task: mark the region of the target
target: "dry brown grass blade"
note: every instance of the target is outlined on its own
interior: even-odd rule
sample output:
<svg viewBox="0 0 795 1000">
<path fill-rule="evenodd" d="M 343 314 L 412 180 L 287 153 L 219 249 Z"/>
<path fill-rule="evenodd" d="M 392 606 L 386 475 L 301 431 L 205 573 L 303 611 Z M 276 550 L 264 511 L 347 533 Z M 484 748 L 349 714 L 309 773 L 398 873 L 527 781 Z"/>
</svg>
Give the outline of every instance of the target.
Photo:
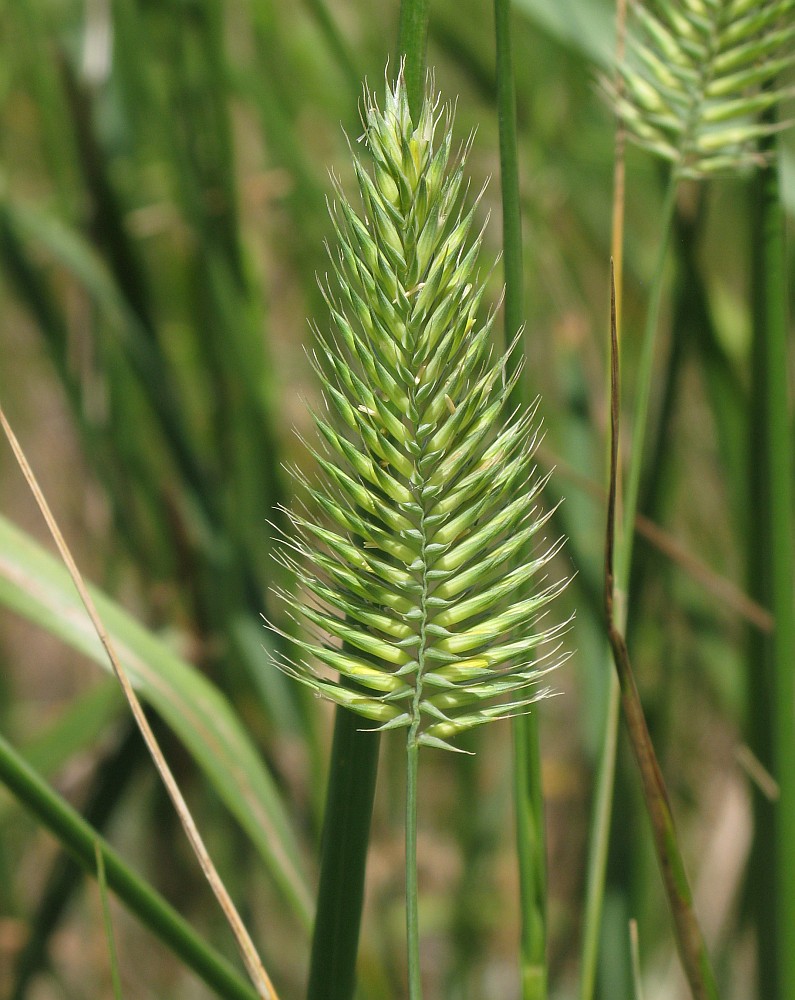
<svg viewBox="0 0 795 1000">
<path fill-rule="evenodd" d="M 175 779 L 161 751 L 138 698 L 123 668 L 78 568 L 18 440 L 0 406 L 0 422 L 18 463 L 89 616 L 93 626 L 104 648 L 150 754 L 175 808 L 192 848 L 234 935 L 249 977 L 262 1000 L 279 1000 L 276 992 L 265 970 L 252 940 L 211 859 Z"/>
</svg>

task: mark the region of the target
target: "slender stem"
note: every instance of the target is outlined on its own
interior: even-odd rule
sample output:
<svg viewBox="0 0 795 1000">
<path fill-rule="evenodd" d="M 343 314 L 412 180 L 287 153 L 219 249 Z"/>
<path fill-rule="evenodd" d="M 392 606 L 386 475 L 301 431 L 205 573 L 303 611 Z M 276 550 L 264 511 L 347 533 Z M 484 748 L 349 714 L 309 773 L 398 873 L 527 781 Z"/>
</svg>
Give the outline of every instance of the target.
<svg viewBox="0 0 795 1000">
<path fill-rule="evenodd" d="M 589 838 L 579 1000 L 591 1000 L 595 990 L 614 792 L 620 710 L 620 693 L 618 681 L 606 657 L 607 694 Z M 625 221 L 625 165 L 626 129 L 620 115 L 616 121 L 611 239 L 616 336 L 620 344 L 622 324 L 624 227 Z M 624 57 L 626 37 L 626 0 L 616 0 L 616 68 Z M 622 74 L 615 70 L 615 84 L 619 95 L 623 92 L 624 84 Z"/>
<path fill-rule="evenodd" d="M 417 116 L 422 102 L 425 85 L 427 35 L 428 31 L 428 14 L 429 0 L 401 0 L 398 35 L 398 64 L 402 59 L 404 66 L 404 74 L 410 110 L 413 118 Z"/>
<path fill-rule="evenodd" d="M 626 597 L 632 563 L 633 544 L 645 443 L 649 418 L 652 379 L 665 265 L 675 209 L 676 179 L 672 174 L 663 203 L 660 243 L 650 291 L 638 370 L 632 443 L 624 493 L 623 530 L 616 548 L 614 585 L 616 602 L 615 627 L 623 634 L 627 617 Z M 591 1000 L 594 993 L 602 913 L 615 775 L 615 766 L 620 715 L 620 686 L 612 672 L 612 658 L 608 651 L 607 667 L 610 677 L 600 755 L 589 850 L 584 930 L 584 941 L 580 985 L 580 1000 Z M 618 335 L 618 298 L 616 289 L 615 311 L 616 339 Z M 616 468 L 616 476 L 620 479 L 620 469 Z"/>
<path fill-rule="evenodd" d="M 524 321 L 523 286 L 523 254 L 516 123 L 516 106 L 510 37 L 510 0 L 494 0 L 496 60 L 497 104 L 499 132 L 500 174 L 502 200 L 503 258 L 505 289 L 505 311 L 504 316 L 506 340 L 509 344 L 521 328 Z M 512 371 L 517 366 L 521 355 L 517 350 L 509 361 Z M 521 399 L 511 400 L 511 404 L 519 404 Z M 517 385 L 516 396 L 522 392 Z"/>
<path fill-rule="evenodd" d="M 641 779 L 646 807 L 651 823 L 654 842 L 675 927 L 677 946 L 694 1000 L 717 1000 L 717 986 L 707 950 L 694 912 L 692 896 L 679 845 L 668 795 L 647 726 L 622 629 L 617 624 L 614 612 L 615 580 L 614 565 L 617 486 L 619 414 L 619 370 L 615 290 L 614 282 L 611 291 L 611 409 L 610 470 L 605 551 L 605 612 L 609 639 L 620 686 L 623 714 Z"/>
<path fill-rule="evenodd" d="M 589 850 L 586 880 L 586 890 L 579 1000 L 591 1000 L 595 990 L 600 938 L 614 790 L 620 713 L 620 688 L 616 674 L 611 669 L 607 680 L 608 688 L 607 703 L 598 765 L 589 839 Z"/>
<path fill-rule="evenodd" d="M 417 865 L 417 787 L 419 746 L 411 729 L 407 744 L 406 828 L 405 832 L 406 912 L 407 950 L 409 1000 L 421 1000 L 422 996 L 419 947 L 418 890 Z"/>
<path fill-rule="evenodd" d="M 677 186 L 676 177 L 672 174 L 663 203 L 660 241 L 649 298 L 636 382 L 635 412 L 630 457 L 623 498 L 623 530 L 616 558 L 616 587 L 620 600 L 625 600 L 632 562 L 634 537 L 646 437 L 649 423 L 652 381 L 665 267 L 674 217 Z"/>
<path fill-rule="evenodd" d="M 107 882 L 102 849 L 98 839 L 95 843 L 96 872 L 100 890 L 104 928 L 108 952 L 114 1000 L 121 1000 L 122 996 L 121 982 L 118 964 L 118 957 L 109 902 Z"/>
<path fill-rule="evenodd" d="M 775 625 L 772 636 L 753 635 L 749 651 L 749 692 L 753 748 L 777 780 L 780 795 L 775 805 L 757 793 L 755 797 L 755 835 L 750 882 L 757 924 L 759 996 L 795 997 L 795 893 L 795 753 L 795 623 L 793 613 L 792 445 L 788 391 L 789 358 L 785 232 L 776 165 L 761 170 L 754 183 L 752 292 L 754 323 L 752 346 L 751 443 L 749 451 L 749 571 L 752 595 L 772 609 Z"/>
<path fill-rule="evenodd" d="M 517 850 L 520 880 L 521 912 L 521 980 L 523 1000 L 544 1000 L 547 994 L 546 925 L 546 856 L 539 728 L 537 715 L 531 714 L 513 719 L 514 781 Z M 497 98 L 503 219 L 503 250 L 505 289 L 505 340 L 510 344 L 524 322 L 522 227 L 516 125 L 516 106 L 510 35 L 510 0 L 494 0 Z M 509 368 L 513 373 L 521 359 L 520 350 L 514 350 L 508 360 Z M 518 382 L 510 406 L 523 404 L 521 387 Z"/>
<path fill-rule="evenodd" d="M 69 851 L 87 872 L 95 876 L 97 868 L 96 849 L 101 849 L 108 886 L 132 913 L 222 997 L 232 1000 L 255 1000 L 257 991 L 240 977 L 230 964 L 201 939 L 183 918 L 143 880 L 132 871 L 121 858 L 71 806 L 58 796 L 0 734 L 0 779 L 30 812 L 55 835 L 64 848 Z"/>
<path fill-rule="evenodd" d="M 23 1000 L 28 995 L 31 981 L 47 963 L 52 939 L 64 916 L 83 884 L 83 870 L 69 855 L 59 854 L 44 884 L 35 913 L 30 917 L 27 941 L 15 960 L 15 983 L 8 1000 Z M 82 816 L 97 836 L 106 828 L 114 812 L 118 810 L 131 783 L 140 772 L 140 765 L 146 758 L 145 747 L 133 722 L 128 724 L 128 729 L 116 750 L 101 762 L 83 807 Z"/>
<path fill-rule="evenodd" d="M 540 746 L 537 715 L 521 716 L 513 720 L 514 752 L 514 777 L 517 845 L 519 865 L 521 908 L 521 986 L 523 1000 L 543 1000 L 547 997 L 546 922 L 546 862 L 543 795 L 542 797 Z"/>
</svg>

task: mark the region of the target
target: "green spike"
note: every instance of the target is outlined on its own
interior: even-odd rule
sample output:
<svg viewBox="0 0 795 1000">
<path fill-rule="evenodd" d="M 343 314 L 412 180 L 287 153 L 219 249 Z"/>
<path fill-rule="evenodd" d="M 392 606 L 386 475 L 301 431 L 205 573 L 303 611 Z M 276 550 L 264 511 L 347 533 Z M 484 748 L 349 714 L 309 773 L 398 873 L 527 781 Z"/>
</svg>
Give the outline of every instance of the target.
<svg viewBox="0 0 795 1000">
<path fill-rule="evenodd" d="M 555 637 L 556 629 L 538 630 L 533 624 L 538 612 L 561 590 L 559 586 L 528 594 L 525 587 L 550 559 L 550 552 L 521 565 L 511 563 L 547 519 L 536 507 L 539 485 L 532 481 L 533 413 L 506 419 L 504 407 L 518 375 L 507 377 L 508 358 L 492 355 L 493 312 L 482 322 L 477 316 L 485 285 L 474 278 L 483 232 L 472 235 L 478 204 L 463 206 L 465 155 L 451 165 L 452 115 L 443 115 L 437 140 L 435 98 L 429 93 L 413 123 L 401 78 L 389 89 L 383 111 L 366 96 L 365 141 L 374 159 L 372 172 L 359 157 L 353 167 L 365 217 L 357 213 L 338 187 L 331 218 L 339 249 L 331 254 L 331 285 L 323 290 L 335 333 L 318 336 L 313 364 L 327 403 L 327 413 L 313 417 L 324 451 L 310 448 L 324 477 L 319 484 L 304 483 L 311 511 L 290 513 L 297 540 L 286 543 L 296 555 L 282 557 L 315 603 L 296 609 L 309 638 L 297 640 L 302 658 L 283 667 L 319 694 L 378 723 L 378 729 L 406 728 L 409 743 L 454 749 L 450 740 L 471 726 L 527 709 L 544 669 L 529 662 L 536 648 Z M 327 676 L 328 669 L 339 671 L 340 680 Z M 365 690 L 351 691 L 351 680 Z"/>
</svg>

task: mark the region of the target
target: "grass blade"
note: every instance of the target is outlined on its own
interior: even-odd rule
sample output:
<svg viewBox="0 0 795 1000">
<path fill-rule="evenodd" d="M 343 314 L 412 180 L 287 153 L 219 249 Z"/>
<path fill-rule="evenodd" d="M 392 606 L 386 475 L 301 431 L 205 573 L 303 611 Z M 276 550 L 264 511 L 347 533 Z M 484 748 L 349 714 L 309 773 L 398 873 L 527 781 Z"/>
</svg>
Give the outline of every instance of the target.
<svg viewBox="0 0 795 1000">
<path fill-rule="evenodd" d="M 762 170 L 754 182 L 752 281 L 754 316 L 752 360 L 751 436 L 749 454 L 749 571 L 753 597 L 771 608 L 776 626 L 769 637 L 753 634 L 749 645 L 748 688 L 751 704 L 751 746 L 778 783 L 781 795 L 775 806 L 755 791 L 756 840 L 753 848 L 750 889 L 758 923 L 759 996 L 788 997 L 795 989 L 795 896 L 791 889 L 795 875 L 795 745 L 793 738 L 793 706 L 795 702 L 795 623 L 793 619 L 792 446 L 788 384 L 790 359 L 784 217 L 778 191 L 778 173 L 775 165 Z"/>
<path fill-rule="evenodd" d="M 401 0 L 398 33 L 398 66 L 403 64 L 410 111 L 414 119 L 418 114 L 425 87 L 429 0 Z"/>
<path fill-rule="evenodd" d="M 99 841 L 95 840 L 96 873 L 101 897 L 103 920 L 109 955 L 114 1000 L 122 1000 L 122 992 L 116 947 L 110 910 L 106 875 L 103 852 Z"/>
<path fill-rule="evenodd" d="M 521 987 L 524 1000 L 544 1000 L 547 994 L 546 925 L 546 845 L 538 716 L 534 713 L 515 718 L 512 722 L 517 854 L 519 867 L 521 922 Z M 505 295 L 504 330 L 507 347 L 523 327 L 523 253 L 516 122 L 516 104 L 510 36 L 510 3 L 506 0 L 494 0 L 496 58 L 497 104 L 499 131 Z M 510 405 L 515 406 L 526 402 L 518 381 Z M 522 356 L 518 350 L 509 355 L 512 372 L 516 371 Z"/>
<path fill-rule="evenodd" d="M 224 802 L 252 839 L 289 904 L 305 925 L 309 923 L 311 906 L 308 889 L 298 860 L 297 838 L 273 782 L 239 720 L 222 694 L 206 679 L 102 593 L 92 589 L 94 599 L 134 684 L 184 743 Z M 65 569 L 56 560 L 0 516 L 0 602 L 38 624 L 107 669 L 102 650 L 86 619 Z"/>
<path fill-rule="evenodd" d="M 308 1000 L 348 1000 L 354 995 L 356 959 L 363 902 L 365 868 L 375 787 L 380 739 L 379 734 L 361 731 L 361 718 L 339 706 L 336 711 L 321 851 L 320 878 L 307 993 Z"/>
<path fill-rule="evenodd" d="M 48 946 L 82 883 L 82 872 L 77 862 L 67 854 L 61 854 L 55 859 L 38 900 L 25 946 L 16 958 L 14 988 L 9 1000 L 26 1000 L 31 979 L 48 963 Z M 146 760 L 145 749 L 134 724 L 130 722 L 126 733 L 112 753 L 101 761 L 82 811 L 82 817 L 97 837 L 101 834 L 124 799 L 131 783 Z M 114 687 L 119 699 L 118 685 L 114 683 Z"/>
</svg>

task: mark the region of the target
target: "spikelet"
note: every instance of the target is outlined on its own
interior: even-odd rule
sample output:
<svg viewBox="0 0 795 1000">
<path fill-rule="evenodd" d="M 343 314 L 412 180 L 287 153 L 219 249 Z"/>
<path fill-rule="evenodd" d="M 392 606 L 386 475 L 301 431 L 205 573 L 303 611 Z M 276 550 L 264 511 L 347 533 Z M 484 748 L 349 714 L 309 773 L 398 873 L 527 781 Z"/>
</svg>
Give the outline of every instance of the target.
<svg viewBox="0 0 795 1000">
<path fill-rule="evenodd" d="M 633 140 L 671 162 L 680 178 L 697 178 L 751 168 L 765 161 L 758 148 L 760 140 L 781 128 L 766 116 L 794 92 L 792 86 L 778 85 L 776 80 L 786 76 L 795 61 L 795 6 L 791 0 L 657 0 L 647 5 L 631 0 L 625 59 L 619 68 L 622 87 L 604 83 Z"/>
<path fill-rule="evenodd" d="M 331 256 L 335 286 L 324 290 L 335 332 L 318 338 L 315 366 L 327 404 L 327 415 L 313 414 L 322 444 L 314 453 L 321 470 L 320 484 L 303 483 L 311 499 L 308 510 L 287 511 L 293 529 L 285 539 L 283 558 L 311 599 L 303 608 L 282 594 L 303 628 L 296 658 L 280 666 L 329 700 L 361 714 L 379 729 L 408 727 L 416 743 L 448 748 L 455 735 L 496 718 L 519 714 L 546 693 L 538 684 L 553 664 L 555 649 L 537 659 L 539 645 L 547 649 L 563 629 L 534 627 L 539 614 L 564 586 L 544 582 L 542 572 L 557 546 L 531 561 L 520 559 L 548 519 L 537 508 L 541 483 L 533 468 L 534 411 L 505 422 L 505 405 L 515 379 L 506 377 L 506 358 L 491 357 L 492 316 L 479 322 L 478 309 L 485 288 L 474 273 L 482 236 L 470 237 L 475 208 L 463 206 L 465 150 L 451 165 L 452 114 L 429 89 L 416 123 L 412 122 L 402 73 L 393 88 L 388 87 L 383 112 L 365 92 L 364 139 L 375 163 L 372 176 L 355 156 L 354 167 L 364 211 L 359 216 L 338 187 L 331 213 L 339 248 Z"/>
</svg>

